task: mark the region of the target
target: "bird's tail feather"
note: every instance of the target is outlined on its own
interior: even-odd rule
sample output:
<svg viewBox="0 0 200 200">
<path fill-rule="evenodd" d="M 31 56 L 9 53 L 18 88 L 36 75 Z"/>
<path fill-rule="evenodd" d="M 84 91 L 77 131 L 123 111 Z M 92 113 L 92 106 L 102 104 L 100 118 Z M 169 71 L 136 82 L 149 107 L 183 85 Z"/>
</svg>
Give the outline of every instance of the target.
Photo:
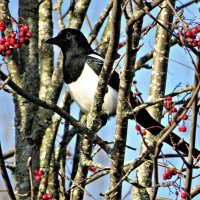
<svg viewBox="0 0 200 200">
<path fill-rule="evenodd" d="M 144 128 L 148 130 L 152 134 L 155 136 L 157 136 L 165 127 L 158 122 L 154 119 L 151 116 L 146 109 L 140 109 L 137 114 L 134 115 L 135 120 Z M 166 138 L 165 142 L 171 146 L 174 147 L 176 147 L 173 145 L 177 144 L 176 149 L 188 155 L 188 152 L 189 144 L 183 140 L 184 141 L 180 142 L 182 140 L 179 136 L 172 132 L 171 132 L 169 136 Z M 134 108 L 140 104 L 140 103 L 136 98 L 131 95 L 130 98 L 129 102 L 130 102 L 132 108 Z M 194 158 L 198 157 L 199 154 L 200 156 L 200 152 L 198 149 L 194 148 L 193 153 Z"/>
</svg>

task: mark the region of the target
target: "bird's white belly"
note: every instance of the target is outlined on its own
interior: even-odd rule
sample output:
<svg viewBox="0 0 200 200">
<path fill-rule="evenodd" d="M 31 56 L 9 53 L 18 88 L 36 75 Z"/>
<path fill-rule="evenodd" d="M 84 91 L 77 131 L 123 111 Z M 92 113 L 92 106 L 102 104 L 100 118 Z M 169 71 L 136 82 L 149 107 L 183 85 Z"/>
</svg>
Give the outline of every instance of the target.
<svg viewBox="0 0 200 200">
<path fill-rule="evenodd" d="M 98 77 L 92 69 L 86 64 L 85 65 L 85 66 L 80 77 L 75 82 L 68 84 L 69 90 L 71 95 L 75 102 L 79 105 L 81 109 L 84 113 L 88 113 L 90 111 L 93 101 L 98 82 Z M 105 96 L 104 101 L 103 108 L 102 106 L 103 111 L 107 113 L 109 115 L 114 115 L 116 111 L 117 101 L 117 95 L 118 95 L 117 91 L 112 88 L 113 87 L 108 86 L 108 91 Z"/>
</svg>

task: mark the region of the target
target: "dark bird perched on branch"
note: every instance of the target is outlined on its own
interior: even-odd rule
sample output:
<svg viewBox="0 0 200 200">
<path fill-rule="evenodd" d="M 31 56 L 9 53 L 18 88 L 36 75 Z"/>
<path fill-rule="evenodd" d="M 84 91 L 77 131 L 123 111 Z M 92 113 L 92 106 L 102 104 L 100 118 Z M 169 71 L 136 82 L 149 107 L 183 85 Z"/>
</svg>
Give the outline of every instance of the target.
<svg viewBox="0 0 200 200">
<path fill-rule="evenodd" d="M 104 60 L 101 56 L 94 52 L 88 43 L 84 35 L 80 31 L 68 28 L 61 31 L 57 36 L 46 41 L 46 42 L 50 44 L 54 44 L 60 47 L 63 53 L 63 68 L 64 80 L 68 85 L 69 90 L 74 101 L 79 105 L 81 109 L 84 113 L 89 113 L 94 97 L 98 82 L 98 76 L 100 73 L 103 66 Z M 105 96 L 103 105 L 102 109 L 108 116 L 112 116 L 116 114 L 117 104 L 117 99 L 119 87 L 119 76 L 117 72 L 114 72 L 112 75 L 108 85 L 108 90 Z M 141 126 L 148 129 L 155 136 L 159 134 L 164 127 L 158 122 L 152 118 L 146 109 L 141 109 L 134 118 Z M 176 148 L 184 153 L 188 154 L 188 144 L 184 141 Z M 130 103 L 132 108 L 138 107 L 138 99 L 131 94 L 130 95 Z M 173 139 L 173 143 L 178 143 L 181 138 L 175 134 L 171 132 L 171 136 Z M 164 141 L 173 147 L 170 137 L 169 137 Z M 200 153 L 197 149 L 194 149 L 193 155 L 197 157 Z"/>
</svg>

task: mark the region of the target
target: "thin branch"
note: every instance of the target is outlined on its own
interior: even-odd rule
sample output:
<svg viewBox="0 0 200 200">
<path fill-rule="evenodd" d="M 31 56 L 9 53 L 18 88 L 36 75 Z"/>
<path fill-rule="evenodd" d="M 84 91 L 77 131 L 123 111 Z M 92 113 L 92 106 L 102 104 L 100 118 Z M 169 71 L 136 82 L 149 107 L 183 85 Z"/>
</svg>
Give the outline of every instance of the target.
<svg viewBox="0 0 200 200">
<path fill-rule="evenodd" d="M 27 165 L 29 173 L 30 180 L 30 184 L 31 196 L 31 200 L 34 200 L 34 195 L 35 197 L 34 192 L 33 180 L 32 169 L 32 160 L 31 156 L 30 156 L 27 161 Z"/>
<path fill-rule="evenodd" d="M 187 167 L 186 181 L 185 188 L 186 192 L 190 195 L 191 186 L 192 182 L 192 178 L 193 168 L 190 166 L 193 165 L 193 150 L 195 147 L 196 131 L 197 125 L 198 111 L 197 104 L 198 100 L 198 96 L 196 96 L 192 105 L 192 122 L 190 132 L 189 152 L 188 157 L 188 161 L 189 167 Z M 200 72 L 200 59 L 198 56 L 197 58 L 197 65 L 196 63 L 197 69 L 197 73 L 195 73 L 195 78 L 194 85 L 196 88 L 199 81 L 199 76 L 198 76 Z"/>
<path fill-rule="evenodd" d="M 11 151 L 4 153 L 3 156 L 4 160 L 12 157 L 15 155 L 15 150 L 11 150 Z"/>
<path fill-rule="evenodd" d="M 76 184 L 73 180 L 68 177 L 69 176 L 59 174 L 60 176 L 68 180 L 74 184 L 74 186 L 78 187 L 79 188 L 83 191 L 84 191 L 85 194 L 89 196 L 92 200 L 96 200 L 92 195 L 91 193 L 86 190 L 86 189 L 82 187 L 80 183 Z"/>
<path fill-rule="evenodd" d="M 0 145 L 0 168 L 1 174 L 4 180 L 5 185 L 8 193 L 11 199 L 12 200 L 16 200 L 12 187 L 12 185 L 11 185 L 9 177 L 7 173 L 4 160 L 1 147 L 1 142 Z"/>
</svg>

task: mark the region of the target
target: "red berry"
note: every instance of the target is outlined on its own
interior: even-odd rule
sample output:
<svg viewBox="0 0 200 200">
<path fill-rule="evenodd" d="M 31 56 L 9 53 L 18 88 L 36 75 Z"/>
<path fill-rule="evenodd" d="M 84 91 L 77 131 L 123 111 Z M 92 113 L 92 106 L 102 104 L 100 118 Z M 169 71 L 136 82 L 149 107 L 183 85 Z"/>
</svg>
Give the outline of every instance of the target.
<svg viewBox="0 0 200 200">
<path fill-rule="evenodd" d="M 166 99 L 164 100 L 168 101 L 172 101 L 172 97 L 170 96 L 168 96 L 164 98 Z"/>
<path fill-rule="evenodd" d="M 177 173 L 178 172 L 174 169 L 171 170 L 172 175 L 176 175 Z"/>
<path fill-rule="evenodd" d="M 162 176 L 163 180 L 167 180 L 167 174 L 165 172 Z"/>
<path fill-rule="evenodd" d="M 38 182 L 40 182 L 42 179 L 42 177 L 38 175 L 35 177 L 35 181 Z"/>
<path fill-rule="evenodd" d="M 89 166 L 88 169 L 89 171 L 96 172 L 96 167 Z"/>
<path fill-rule="evenodd" d="M 140 134 L 141 132 L 141 136 L 142 134 L 143 136 L 147 134 L 147 133 L 146 129 L 142 129 L 144 130 L 141 130 Z"/>
<path fill-rule="evenodd" d="M 187 129 L 186 126 L 182 126 L 182 132 L 186 132 Z"/>
<path fill-rule="evenodd" d="M 9 49 L 5 51 L 5 55 L 8 55 L 6 56 L 11 55 L 12 52 L 11 49 Z"/>
<path fill-rule="evenodd" d="M 34 170 L 34 174 L 36 175 L 40 175 L 38 174 L 39 170 Z"/>
<path fill-rule="evenodd" d="M 165 172 L 166 176 L 167 179 L 171 179 L 172 175 L 172 174 L 171 170 L 168 170 Z"/>
<path fill-rule="evenodd" d="M 19 35 L 21 37 L 25 37 L 26 33 L 25 31 L 20 30 Z"/>
<path fill-rule="evenodd" d="M 10 37 L 8 34 L 5 38 L 7 42 L 8 40 L 9 42 Z"/>
<path fill-rule="evenodd" d="M 179 132 L 186 132 L 187 129 L 186 126 L 182 125 L 184 126 L 181 126 L 178 128 Z"/>
<path fill-rule="evenodd" d="M 5 26 L 5 22 L 4 21 L 0 21 L 0 27 L 1 27 Z"/>
<path fill-rule="evenodd" d="M 186 113 L 182 118 L 183 120 L 187 120 L 188 119 L 188 115 Z"/>
<path fill-rule="evenodd" d="M 21 30 L 28 31 L 29 30 L 29 26 L 28 25 L 24 25 L 22 30 L 22 27 Z"/>
<path fill-rule="evenodd" d="M 188 196 L 186 192 L 182 192 L 181 194 L 181 198 L 186 198 Z"/>
<path fill-rule="evenodd" d="M 141 126 L 138 124 L 136 124 L 135 128 L 137 131 L 141 131 Z"/>
<path fill-rule="evenodd" d="M 16 37 L 16 33 L 12 32 L 8 35 L 12 38 L 15 38 Z"/>
<path fill-rule="evenodd" d="M 24 29 L 23 25 L 20 29 L 20 32 L 26 32 Z"/>
<path fill-rule="evenodd" d="M 2 31 L 2 32 L 6 30 L 6 27 L 4 26 L 0 26 L 0 31 Z"/>
<path fill-rule="evenodd" d="M 0 44 L 0 50 L 4 51 L 6 48 L 5 44 Z"/>
<path fill-rule="evenodd" d="M 8 40 L 11 45 L 13 45 L 17 42 L 16 41 L 14 38 L 9 38 L 9 40 Z"/>
<path fill-rule="evenodd" d="M 9 48 L 10 44 L 11 43 L 7 41 L 3 44 L 5 44 L 6 48 Z"/>
<path fill-rule="evenodd" d="M 20 43 L 15 43 L 13 46 L 14 49 L 20 48 L 21 44 L 20 46 Z"/>
<path fill-rule="evenodd" d="M 187 30 L 185 33 L 185 37 L 191 37 L 192 34 L 190 30 Z"/>
<path fill-rule="evenodd" d="M 168 174 L 167 177 L 167 179 L 171 179 L 172 178 L 172 174 Z"/>
<path fill-rule="evenodd" d="M 53 198 L 53 194 L 52 193 L 48 193 L 50 194 L 47 194 L 48 199 L 52 199 Z"/>
<path fill-rule="evenodd" d="M 196 27 L 191 30 L 191 31 L 193 35 L 197 33 L 198 33 L 198 27 Z"/>
<path fill-rule="evenodd" d="M 174 107 L 172 107 L 170 111 L 172 113 L 177 112 L 177 109 Z"/>
<path fill-rule="evenodd" d="M 169 168 L 165 173 L 168 175 L 172 175 L 171 170 Z"/>
<path fill-rule="evenodd" d="M 25 42 L 25 37 L 20 37 L 19 39 L 19 43 L 22 44 Z"/>
<path fill-rule="evenodd" d="M 190 37 L 189 36 L 188 41 L 189 43 L 193 43 L 194 42 L 194 38 Z"/>
<path fill-rule="evenodd" d="M 47 194 L 43 194 L 42 196 L 42 200 L 48 200 L 48 195 Z"/>
<path fill-rule="evenodd" d="M 2 44 L 6 42 L 6 39 L 4 38 L 0 38 L 0 44 Z"/>
<path fill-rule="evenodd" d="M 26 35 L 29 39 L 30 38 L 32 37 L 32 32 L 27 32 Z"/>
<path fill-rule="evenodd" d="M 38 170 L 38 175 L 41 176 L 43 175 L 43 171 L 42 170 Z"/>
<path fill-rule="evenodd" d="M 198 45 L 196 44 L 198 43 L 194 42 L 192 43 L 191 43 L 193 47 L 196 47 Z"/>
<path fill-rule="evenodd" d="M 170 109 L 171 105 L 171 102 L 168 102 L 168 101 L 164 103 L 164 105 L 166 109 Z"/>
<path fill-rule="evenodd" d="M 179 127 L 178 130 L 180 132 L 182 132 L 182 127 Z"/>
<path fill-rule="evenodd" d="M 35 170 L 34 173 L 35 175 L 42 176 L 43 175 L 43 171 L 41 170 Z"/>
</svg>

